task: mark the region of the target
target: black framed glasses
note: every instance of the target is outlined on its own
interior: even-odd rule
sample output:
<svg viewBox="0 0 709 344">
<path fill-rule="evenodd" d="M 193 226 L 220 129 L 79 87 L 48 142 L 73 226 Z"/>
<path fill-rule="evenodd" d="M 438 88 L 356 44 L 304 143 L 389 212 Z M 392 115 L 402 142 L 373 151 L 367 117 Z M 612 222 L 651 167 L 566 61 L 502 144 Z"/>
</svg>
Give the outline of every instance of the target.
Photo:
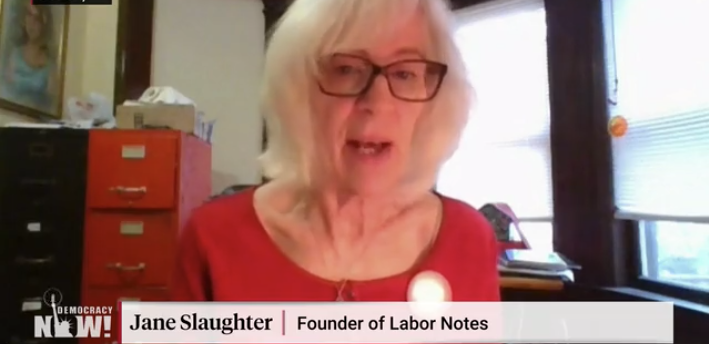
<svg viewBox="0 0 709 344">
<path fill-rule="evenodd" d="M 320 72 L 318 76 L 318 82 L 321 92 L 328 95 L 338 97 L 357 97 L 366 93 L 371 87 L 376 77 L 380 75 L 385 76 L 391 95 L 398 99 L 411 102 L 424 102 L 429 101 L 435 97 L 447 72 L 447 65 L 422 59 L 412 59 L 397 61 L 384 66 L 375 65 L 367 59 L 359 56 L 343 54 L 334 54 L 320 61 Z"/>
</svg>

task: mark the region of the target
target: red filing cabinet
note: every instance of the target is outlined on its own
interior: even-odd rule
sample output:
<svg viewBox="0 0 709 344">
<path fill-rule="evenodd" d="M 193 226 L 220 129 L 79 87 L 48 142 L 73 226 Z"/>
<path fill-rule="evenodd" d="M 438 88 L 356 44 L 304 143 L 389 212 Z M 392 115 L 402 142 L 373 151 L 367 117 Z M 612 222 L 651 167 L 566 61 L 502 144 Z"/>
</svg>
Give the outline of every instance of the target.
<svg viewBox="0 0 709 344">
<path fill-rule="evenodd" d="M 163 130 L 97 130 L 90 133 L 85 221 L 82 290 L 82 304 L 86 306 L 116 306 L 119 300 L 164 301 L 168 298 L 179 232 L 184 226 L 192 210 L 207 200 L 211 192 L 211 145 L 179 131 Z M 115 340 L 118 329 L 110 331 L 113 338 L 85 339 L 82 344 L 106 344 Z M 111 328 L 116 328 L 116 313 Z"/>
</svg>

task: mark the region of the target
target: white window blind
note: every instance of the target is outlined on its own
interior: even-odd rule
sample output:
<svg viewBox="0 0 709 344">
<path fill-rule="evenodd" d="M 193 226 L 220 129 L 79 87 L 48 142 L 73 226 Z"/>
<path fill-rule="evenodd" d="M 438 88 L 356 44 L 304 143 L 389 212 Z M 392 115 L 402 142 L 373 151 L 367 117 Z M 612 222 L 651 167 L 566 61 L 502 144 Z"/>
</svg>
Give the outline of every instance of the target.
<svg viewBox="0 0 709 344">
<path fill-rule="evenodd" d="M 477 103 L 466 128 L 459 148 L 454 155 L 444 166 L 438 179 L 437 188 L 441 193 L 464 201 L 476 207 L 492 202 L 507 202 L 522 221 L 550 221 L 553 213 L 549 127 L 550 123 L 547 64 L 546 23 L 543 0 L 502 0 L 464 9 L 457 13 L 459 23 L 456 38 L 467 64 L 470 79 L 477 92 Z"/>
<path fill-rule="evenodd" d="M 613 139 L 615 193 L 619 218 L 639 220 L 709 221 L 709 37 L 709 0 L 613 0 L 606 2 L 606 19 L 609 68 L 611 115 L 623 116 L 628 122 L 628 132 L 624 137 Z"/>
</svg>

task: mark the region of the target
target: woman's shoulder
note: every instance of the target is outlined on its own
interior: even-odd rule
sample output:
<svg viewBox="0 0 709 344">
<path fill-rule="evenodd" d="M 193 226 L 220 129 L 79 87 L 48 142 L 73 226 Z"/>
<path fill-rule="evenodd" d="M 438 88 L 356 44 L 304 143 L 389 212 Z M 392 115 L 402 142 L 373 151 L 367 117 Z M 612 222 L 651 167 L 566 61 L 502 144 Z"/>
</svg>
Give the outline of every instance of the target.
<svg viewBox="0 0 709 344">
<path fill-rule="evenodd" d="M 487 219 L 474 207 L 462 201 L 455 199 L 441 196 L 443 204 L 443 217 L 442 226 L 447 226 L 446 230 L 454 234 L 454 235 L 460 243 L 468 243 L 478 245 L 482 244 L 495 247 L 497 246 L 497 242 L 493 228 Z"/>
<path fill-rule="evenodd" d="M 462 201 L 444 196 L 441 196 L 444 209 L 445 222 L 454 226 L 468 228 L 470 232 L 476 233 L 482 235 L 494 237 L 494 233 L 487 219 L 474 207 Z"/>
<path fill-rule="evenodd" d="M 457 301 L 499 301 L 499 276 L 497 268 L 499 250 L 495 234 L 489 222 L 476 208 L 462 201 L 442 196 L 444 211 L 441 233 L 447 233 L 439 251 L 449 265 L 442 268 L 452 280 L 453 288 L 457 288 Z"/>
</svg>

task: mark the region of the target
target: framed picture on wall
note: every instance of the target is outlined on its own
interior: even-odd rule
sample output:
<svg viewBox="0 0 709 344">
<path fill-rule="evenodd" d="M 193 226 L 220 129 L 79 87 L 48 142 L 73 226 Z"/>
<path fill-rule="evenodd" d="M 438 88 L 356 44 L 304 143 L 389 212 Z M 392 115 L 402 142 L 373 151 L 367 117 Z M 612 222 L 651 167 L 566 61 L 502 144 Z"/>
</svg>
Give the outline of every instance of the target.
<svg viewBox="0 0 709 344">
<path fill-rule="evenodd" d="M 21 114 L 40 119 L 59 119 L 62 113 L 65 55 L 68 27 L 69 5 L 32 5 L 32 0 L 2 0 L 0 10 L 0 107 Z"/>
</svg>

